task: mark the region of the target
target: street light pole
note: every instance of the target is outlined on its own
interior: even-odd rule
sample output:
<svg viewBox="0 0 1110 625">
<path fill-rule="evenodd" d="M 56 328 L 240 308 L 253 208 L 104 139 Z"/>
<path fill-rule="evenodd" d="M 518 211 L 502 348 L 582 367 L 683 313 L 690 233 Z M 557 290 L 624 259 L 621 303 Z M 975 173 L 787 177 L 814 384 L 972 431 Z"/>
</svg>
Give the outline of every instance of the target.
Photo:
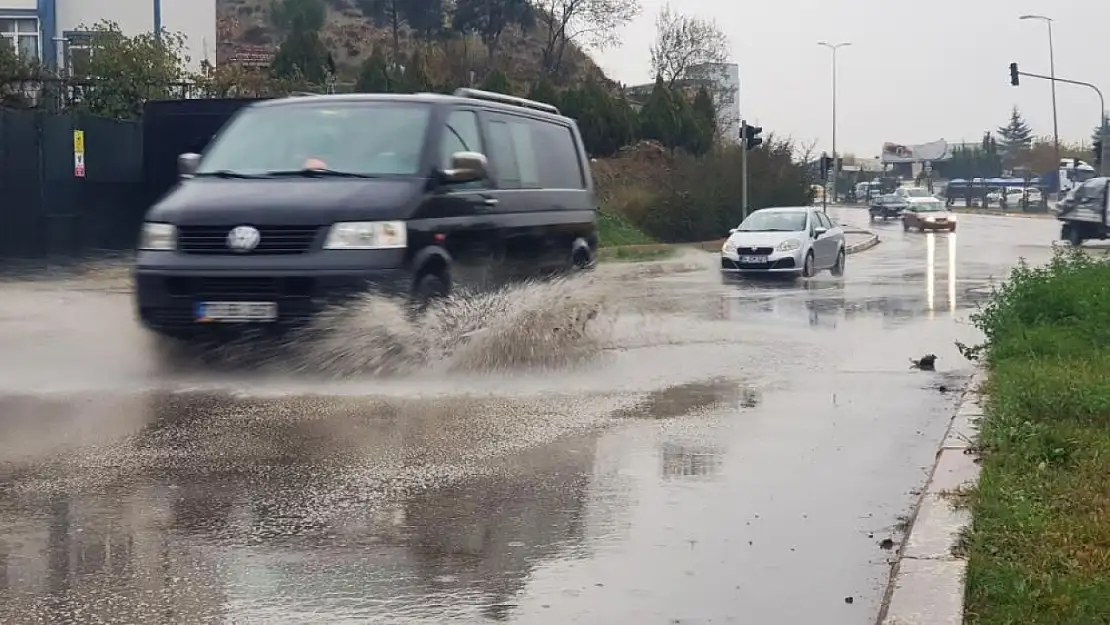
<svg viewBox="0 0 1110 625">
<path fill-rule="evenodd" d="M 843 47 L 850 46 L 851 42 L 844 42 L 833 44 L 822 41 L 817 44 L 831 50 L 832 54 L 832 159 L 831 175 L 832 179 L 831 190 L 832 199 L 835 202 L 837 198 L 837 187 L 839 171 L 839 163 L 837 151 L 837 50 Z"/>
<path fill-rule="evenodd" d="M 1046 16 L 1033 14 L 1021 15 L 1019 20 L 1039 20 L 1045 22 L 1047 26 L 1050 60 L 1050 74 L 1052 106 L 1055 156 L 1058 164 L 1060 159 L 1060 149 L 1058 125 L 1056 88 L 1056 80 L 1054 58 L 1054 53 L 1053 32 L 1052 28 L 1053 20 Z"/>
</svg>

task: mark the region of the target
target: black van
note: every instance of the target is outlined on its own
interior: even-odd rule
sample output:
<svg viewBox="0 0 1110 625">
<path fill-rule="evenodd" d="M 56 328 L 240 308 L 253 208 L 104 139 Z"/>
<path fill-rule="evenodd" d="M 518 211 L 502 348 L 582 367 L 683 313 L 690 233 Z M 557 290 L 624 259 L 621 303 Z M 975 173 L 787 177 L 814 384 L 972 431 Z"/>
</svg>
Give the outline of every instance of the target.
<svg viewBox="0 0 1110 625">
<path fill-rule="evenodd" d="M 461 286 L 487 288 L 515 280 L 593 266 L 597 247 L 597 205 L 588 159 L 576 124 L 547 104 L 471 89 L 460 89 L 451 96 L 432 94 L 382 94 L 305 96 L 258 102 L 239 110 L 203 153 L 180 156 L 181 182 L 149 210 L 142 228 L 134 273 L 136 310 L 143 325 L 162 334 L 186 338 L 212 326 L 274 328 L 297 325 L 328 304 L 370 291 L 411 296 L 418 305 Z"/>
</svg>

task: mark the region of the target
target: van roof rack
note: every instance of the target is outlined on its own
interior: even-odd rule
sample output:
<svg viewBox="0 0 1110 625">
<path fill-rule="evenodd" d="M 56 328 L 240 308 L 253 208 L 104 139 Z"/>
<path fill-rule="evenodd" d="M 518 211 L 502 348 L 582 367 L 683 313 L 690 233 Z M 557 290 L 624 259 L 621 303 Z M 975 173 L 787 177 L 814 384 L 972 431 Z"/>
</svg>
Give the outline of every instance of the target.
<svg viewBox="0 0 1110 625">
<path fill-rule="evenodd" d="M 459 88 L 454 91 L 453 96 L 458 97 L 484 100 L 523 107 L 558 115 L 560 112 L 558 108 L 552 105 L 528 99 L 487 91 L 470 88 Z"/>
</svg>

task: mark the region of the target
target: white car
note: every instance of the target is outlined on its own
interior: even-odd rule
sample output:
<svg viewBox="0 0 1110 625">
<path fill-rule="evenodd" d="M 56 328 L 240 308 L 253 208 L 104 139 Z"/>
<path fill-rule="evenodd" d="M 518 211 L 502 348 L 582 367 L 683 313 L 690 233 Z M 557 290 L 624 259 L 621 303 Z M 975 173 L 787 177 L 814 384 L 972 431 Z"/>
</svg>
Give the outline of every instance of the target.
<svg viewBox="0 0 1110 625">
<path fill-rule="evenodd" d="M 734 278 L 746 274 L 780 274 L 798 277 L 811 277 L 828 268 L 834 276 L 844 275 L 846 251 L 843 228 L 832 223 L 826 214 L 812 207 L 777 207 L 758 210 L 749 215 L 737 228 L 732 229 L 721 251 L 721 272 L 724 279 Z"/>
</svg>

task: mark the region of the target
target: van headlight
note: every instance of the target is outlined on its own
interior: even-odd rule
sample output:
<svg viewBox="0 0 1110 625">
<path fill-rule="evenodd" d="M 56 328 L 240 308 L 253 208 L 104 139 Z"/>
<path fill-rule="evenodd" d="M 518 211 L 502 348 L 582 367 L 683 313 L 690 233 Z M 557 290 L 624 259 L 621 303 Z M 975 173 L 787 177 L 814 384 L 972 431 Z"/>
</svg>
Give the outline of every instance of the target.
<svg viewBox="0 0 1110 625">
<path fill-rule="evenodd" d="M 776 246 L 776 250 L 782 252 L 788 252 L 798 250 L 801 246 L 801 241 L 797 239 L 790 239 L 780 243 Z"/>
<path fill-rule="evenodd" d="M 141 251 L 171 251 L 176 249 L 177 235 L 177 230 L 175 225 L 167 223 L 153 222 L 144 222 L 141 229 L 138 249 Z"/>
<path fill-rule="evenodd" d="M 331 250 L 338 250 L 343 249 L 356 250 L 395 249 L 407 247 L 407 231 L 406 224 L 402 221 L 385 221 L 381 222 L 342 222 L 333 224 L 328 234 L 324 248 Z"/>
</svg>

